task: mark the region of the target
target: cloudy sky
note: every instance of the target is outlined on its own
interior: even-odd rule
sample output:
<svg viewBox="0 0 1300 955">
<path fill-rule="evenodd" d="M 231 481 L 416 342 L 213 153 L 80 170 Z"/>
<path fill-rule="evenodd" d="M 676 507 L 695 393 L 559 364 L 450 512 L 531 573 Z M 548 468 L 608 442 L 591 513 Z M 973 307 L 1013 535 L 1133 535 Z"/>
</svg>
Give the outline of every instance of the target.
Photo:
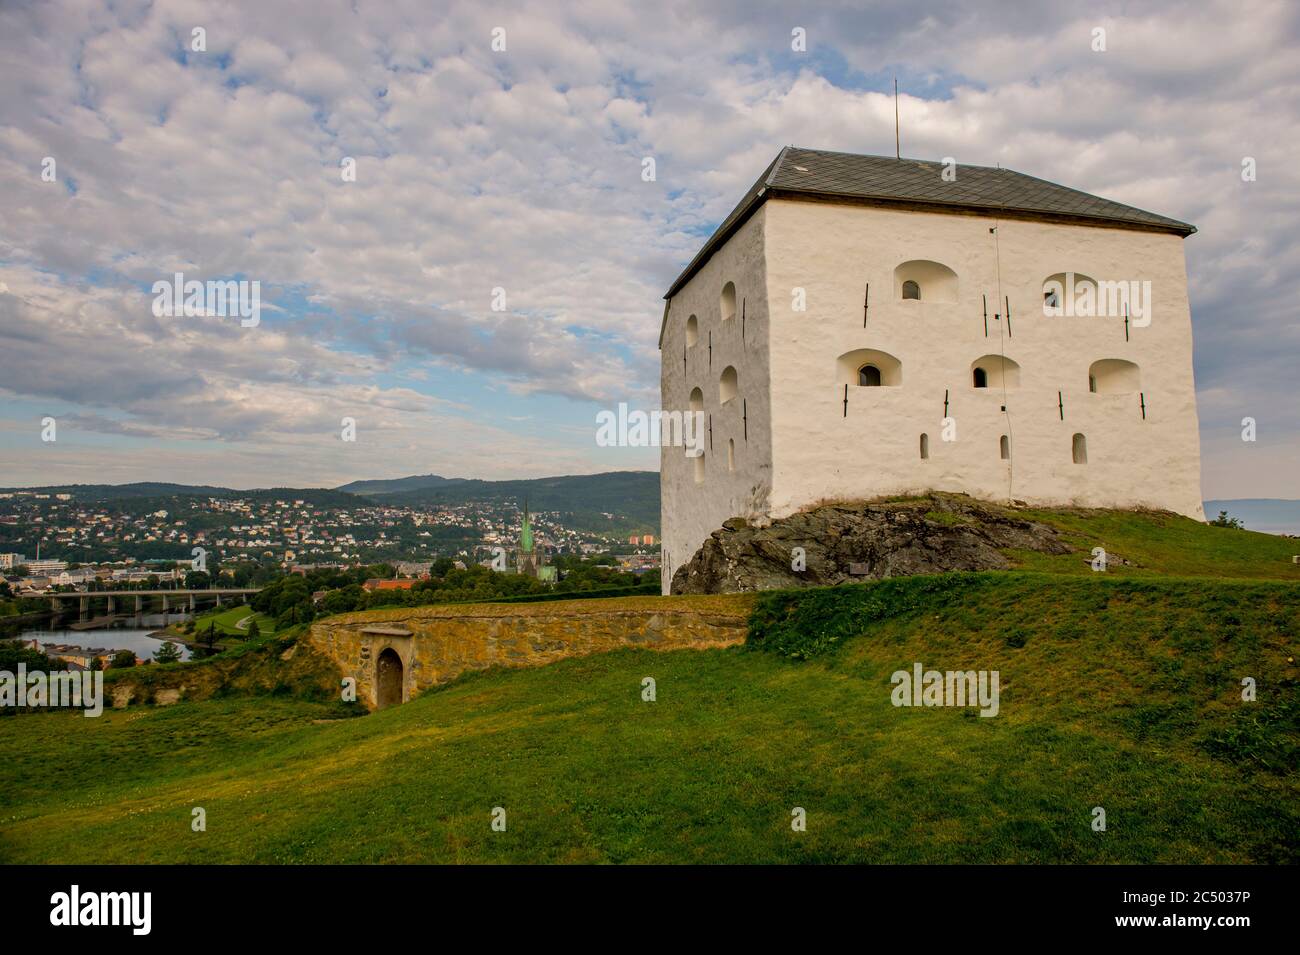
<svg viewBox="0 0 1300 955">
<path fill-rule="evenodd" d="M 1206 497 L 1300 497 L 1300 405 L 1296 391 L 1300 329 L 1289 284 L 1300 278 L 1300 14 L 1290 2 L 1233 2 L 974 4 L 727 2 L 372 3 L 0 2 L 0 22 L 0 485 L 161 480 L 242 486 L 317 486 L 418 473 L 497 478 L 658 466 L 655 453 L 596 448 L 594 414 L 621 401 L 652 408 L 657 398 L 660 299 L 669 282 L 783 144 L 892 155 L 892 76 L 900 79 L 904 156 L 1006 166 L 1197 224 L 1187 244 Z M 262 320 L 154 315 L 152 283 L 180 271 L 188 278 L 259 280 Z M 1241 442 L 1242 417 L 1258 419 L 1258 442 Z M 340 440 L 342 418 L 355 419 L 357 441 Z M 45 416 L 56 419 L 57 441 L 40 440 Z M 794 28 L 806 30 L 807 52 L 790 49 Z M 1256 159 L 1257 181 L 1242 182 L 1245 156 Z M 656 159 L 656 181 L 641 179 L 645 156 Z M 1095 28 L 1106 29 L 1106 52 L 1092 50 Z"/>
</svg>

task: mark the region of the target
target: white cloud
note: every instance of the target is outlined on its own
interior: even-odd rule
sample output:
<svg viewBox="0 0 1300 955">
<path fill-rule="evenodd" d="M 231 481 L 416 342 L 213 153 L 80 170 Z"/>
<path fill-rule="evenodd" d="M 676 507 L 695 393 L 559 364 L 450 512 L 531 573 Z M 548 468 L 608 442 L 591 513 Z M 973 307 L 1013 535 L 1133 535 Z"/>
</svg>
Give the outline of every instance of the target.
<svg viewBox="0 0 1300 955">
<path fill-rule="evenodd" d="M 498 429 L 490 414 L 381 381 L 423 382 L 400 364 L 485 373 L 509 394 L 554 394 L 580 401 L 653 400 L 662 291 L 674 275 L 784 143 L 889 154 L 893 146 L 893 98 L 863 78 L 900 74 L 905 154 L 1007 166 L 1197 223 L 1203 231 L 1187 243 L 1206 434 L 1258 406 L 1274 415 L 1276 441 L 1296 446 L 1300 414 L 1290 397 L 1297 332 L 1288 292 L 1300 264 L 1295 228 L 1300 176 L 1289 155 L 1300 142 L 1296 9 L 1282 2 L 1167 4 L 1097 17 L 1067 3 L 987 5 L 977 15 L 958 3 L 829 4 L 798 12 L 775 2 L 715 4 L 533 3 L 509 14 L 474 3 L 314 5 L 309 16 L 282 6 L 65 2 L 0 9 L 0 271 L 10 291 L 0 295 L 0 382 L 13 396 L 67 401 L 88 429 L 180 443 L 214 435 L 236 453 L 217 465 L 309 484 L 318 472 L 366 478 L 365 463 L 301 451 L 286 438 L 326 429 L 342 407 L 360 407 L 400 447 L 426 447 L 428 433 L 466 425 L 448 471 L 535 472 L 542 464 L 599 470 L 586 446 L 555 448 Z M 238 275 L 262 281 L 278 321 L 258 328 L 255 345 L 234 326 L 158 321 L 143 308 L 139 287 L 179 269 L 194 277 Z M 1265 485 L 1300 497 L 1300 476 L 1267 480 L 1236 445 L 1207 441 L 1206 495 L 1246 497 Z M 809 54 L 790 53 L 790 28 L 808 29 Z M 1259 182 L 1240 182 L 1241 156 L 1258 158 Z M 206 28 L 207 53 L 185 51 L 193 26 Z M 55 156 L 61 182 L 40 181 L 40 159 Z M 510 312 L 490 311 L 492 287 L 507 288 Z M 508 53 L 490 51 L 491 29 L 507 28 Z M 657 158 L 659 181 L 640 181 L 644 155 Z M 1108 52 L 1090 50 L 1092 27 L 1106 26 Z M 341 181 L 339 160 L 356 159 L 357 182 Z M 326 310 L 299 319 L 293 295 Z M 45 466 L 36 458 L 4 464 L 31 474 Z"/>
</svg>

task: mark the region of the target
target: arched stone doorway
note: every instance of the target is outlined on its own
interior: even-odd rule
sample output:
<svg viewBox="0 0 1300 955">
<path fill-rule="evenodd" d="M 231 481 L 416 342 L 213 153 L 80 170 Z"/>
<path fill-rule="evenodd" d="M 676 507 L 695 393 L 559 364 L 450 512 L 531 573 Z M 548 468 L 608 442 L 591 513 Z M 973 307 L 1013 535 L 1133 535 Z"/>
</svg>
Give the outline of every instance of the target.
<svg viewBox="0 0 1300 955">
<path fill-rule="evenodd" d="M 383 650 L 378 657 L 376 665 L 376 702 L 379 709 L 404 702 L 404 669 L 400 656 L 391 647 Z"/>
</svg>

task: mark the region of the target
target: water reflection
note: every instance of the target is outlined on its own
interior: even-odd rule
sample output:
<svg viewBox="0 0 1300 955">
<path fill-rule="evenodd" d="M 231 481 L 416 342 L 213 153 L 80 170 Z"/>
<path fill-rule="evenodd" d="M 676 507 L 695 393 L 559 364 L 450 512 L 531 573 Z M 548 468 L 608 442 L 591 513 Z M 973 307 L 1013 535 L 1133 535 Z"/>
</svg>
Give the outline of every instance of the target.
<svg viewBox="0 0 1300 955">
<path fill-rule="evenodd" d="M 132 620 L 128 626 L 83 630 L 59 629 L 27 629 L 17 636 L 24 641 L 34 639 L 43 644 L 58 644 L 78 646 L 84 648 L 103 648 L 111 650 L 132 650 L 140 660 L 151 659 L 167 637 L 158 638 L 150 635 L 171 623 L 176 623 L 189 619 L 190 614 L 174 613 L 165 615 L 160 614 L 146 614 Z M 191 651 L 172 637 L 181 653 L 181 659 L 188 660 L 191 656 Z M 140 626 L 135 625 L 137 619 Z"/>
</svg>

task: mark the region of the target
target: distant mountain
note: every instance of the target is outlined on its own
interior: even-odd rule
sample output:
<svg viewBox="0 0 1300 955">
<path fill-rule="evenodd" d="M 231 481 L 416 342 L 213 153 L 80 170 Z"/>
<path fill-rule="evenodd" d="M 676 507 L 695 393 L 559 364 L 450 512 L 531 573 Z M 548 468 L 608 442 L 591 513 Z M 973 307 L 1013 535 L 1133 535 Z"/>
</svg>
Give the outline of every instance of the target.
<svg viewBox="0 0 1300 955">
<path fill-rule="evenodd" d="M 277 500 L 289 498 L 305 501 L 315 506 L 352 507 L 363 505 L 365 500 L 357 496 L 326 488 L 275 488 L 242 490 L 213 486 L 198 486 L 161 482 L 138 482 L 124 485 L 59 485 L 19 488 L 2 488 L 0 492 L 22 491 L 49 494 L 71 494 L 74 500 L 89 502 L 108 502 L 157 500 L 187 497 L 224 497 L 237 496 L 244 499 L 261 500 Z"/>
<path fill-rule="evenodd" d="M 660 501 L 658 472 L 620 471 L 589 475 L 576 475 L 520 480 L 489 481 L 474 479 L 447 479 L 435 475 L 415 476 L 389 481 L 354 482 L 337 489 L 365 495 L 375 501 L 403 506 L 454 505 L 475 502 L 522 505 L 526 498 L 533 511 L 555 511 L 570 515 L 567 523 L 582 529 L 645 532 L 658 530 Z M 613 514 L 619 519 L 612 522 L 604 514 Z"/>
<path fill-rule="evenodd" d="M 388 480 L 359 480 L 340 486 L 336 490 L 349 493 L 371 496 L 383 495 L 406 491 L 436 487 L 452 483 L 462 483 L 467 479 L 449 479 L 431 474 Z"/>
<path fill-rule="evenodd" d="M 357 507 L 366 501 L 401 506 L 460 505 L 473 502 L 521 506 L 526 499 L 533 510 L 561 512 L 567 525 L 579 530 L 593 530 L 620 534 L 658 532 L 660 511 L 659 473 L 644 471 L 622 471 L 588 475 L 573 475 L 533 479 L 492 481 L 424 475 L 388 480 L 359 480 L 334 488 L 278 488 L 243 490 L 211 486 L 195 486 L 161 482 L 144 482 L 121 485 L 65 485 L 1 490 L 72 494 L 77 501 L 140 501 L 184 497 L 237 497 L 256 500 L 294 499 L 323 507 Z"/>
<path fill-rule="evenodd" d="M 1207 518 L 1212 520 L 1223 510 L 1230 516 L 1242 520 L 1247 529 L 1266 533 L 1300 535 L 1300 500 L 1274 499 L 1228 499 L 1204 501 L 1204 507 Z"/>
<path fill-rule="evenodd" d="M 18 488 L 2 488 L 4 492 L 25 491 L 53 494 L 65 493 L 72 494 L 75 500 L 98 501 L 158 497 L 203 495 L 210 496 L 232 493 L 230 489 L 212 486 L 193 486 L 162 482 L 139 482 L 121 485 L 91 484 L 79 484 Z"/>
</svg>

